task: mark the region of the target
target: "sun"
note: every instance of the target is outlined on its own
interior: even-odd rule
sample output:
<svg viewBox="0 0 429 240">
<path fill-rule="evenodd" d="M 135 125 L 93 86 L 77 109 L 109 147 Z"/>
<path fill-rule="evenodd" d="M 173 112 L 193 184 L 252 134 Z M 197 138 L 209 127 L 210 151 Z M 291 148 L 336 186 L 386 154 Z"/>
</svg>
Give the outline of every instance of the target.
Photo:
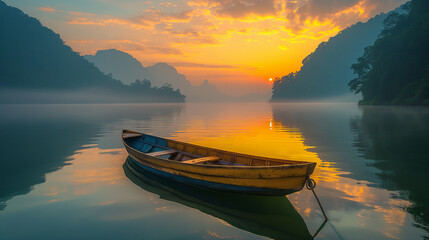
<svg viewBox="0 0 429 240">
<path fill-rule="evenodd" d="M 269 78 L 269 81 L 272 82 L 274 80 L 271 78 Z"/>
</svg>

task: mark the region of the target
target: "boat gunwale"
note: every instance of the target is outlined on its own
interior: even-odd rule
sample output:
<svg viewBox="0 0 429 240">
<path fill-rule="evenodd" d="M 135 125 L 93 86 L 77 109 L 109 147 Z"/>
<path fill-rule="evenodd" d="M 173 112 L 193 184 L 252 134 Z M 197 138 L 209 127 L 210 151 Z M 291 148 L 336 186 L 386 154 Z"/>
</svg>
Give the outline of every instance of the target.
<svg viewBox="0 0 429 240">
<path fill-rule="evenodd" d="M 208 168 L 221 169 L 229 168 L 230 169 L 284 169 L 300 167 L 307 167 L 311 168 L 313 164 L 313 171 L 317 163 L 315 162 L 310 162 L 290 160 L 277 159 L 273 158 L 251 155 L 240 153 L 222 150 L 217 149 L 193 144 L 155 136 L 152 135 L 124 129 L 122 133 L 122 141 L 124 145 L 128 148 L 141 154 L 148 158 L 151 158 L 157 160 L 184 165 Z M 245 157 L 257 158 L 262 160 L 266 160 L 275 162 L 288 161 L 297 163 L 288 163 L 280 165 L 268 166 L 232 165 L 214 165 L 198 163 L 194 164 L 189 164 L 178 161 L 151 156 L 134 148 L 127 144 L 124 138 L 124 133 L 131 133 L 140 134 L 156 138 L 159 138 L 175 142 L 175 143 L 186 144 L 196 147 L 206 148 L 208 150 L 213 150 L 219 152 L 231 154 L 238 155 Z M 309 169 L 307 169 L 307 175 L 311 174 L 308 173 Z M 188 153 L 189 152 L 178 150 L 179 151 Z"/>
</svg>

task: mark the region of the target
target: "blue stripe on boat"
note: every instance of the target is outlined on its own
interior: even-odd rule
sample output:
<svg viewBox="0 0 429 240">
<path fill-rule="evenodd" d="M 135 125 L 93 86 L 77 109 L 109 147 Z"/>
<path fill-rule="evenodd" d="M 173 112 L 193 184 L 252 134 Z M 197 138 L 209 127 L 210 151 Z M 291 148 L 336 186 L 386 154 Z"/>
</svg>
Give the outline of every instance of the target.
<svg viewBox="0 0 429 240">
<path fill-rule="evenodd" d="M 271 195 L 275 194 L 276 195 L 286 195 L 292 193 L 297 191 L 295 190 L 283 190 L 263 188 L 257 188 L 240 186 L 225 184 L 217 183 L 195 179 L 183 176 L 173 174 L 155 169 L 145 165 L 136 160 L 132 155 L 131 160 L 139 167 L 147 171 L 152 173 L 178 182 L 196 186 L 207 189 L 219 190 L 226 191 L 246 193 L 250 194 Z"/>
</svg>

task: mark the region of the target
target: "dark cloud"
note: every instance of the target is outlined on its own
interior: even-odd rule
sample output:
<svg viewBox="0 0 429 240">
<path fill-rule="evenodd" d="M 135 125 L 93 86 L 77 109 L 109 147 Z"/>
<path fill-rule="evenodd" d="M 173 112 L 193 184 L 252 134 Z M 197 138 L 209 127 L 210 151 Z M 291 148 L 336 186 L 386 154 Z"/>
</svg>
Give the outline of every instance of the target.
<svg viewBox="0 0 429 240">
<path fill-rule="evenodd" d="M 156 29 L 165 33 L 171 34 L 172 36 L 171 40 L 177 43 L 181 43 L 204 44 L 215 45 L 219 44 L 218 40 L 212 35 L 207 32 L 199 31 L 193 28 L 190 28 L 180 29 L 177 27 L 172 27 L 168 25 L 162 24 L 157 24 Z M 198 27 L 208 27 L 212 25 L 208 24 L 207 24 L 199 22 L 200 26 Z"/>
<path fill-rule="evenodd" d="M 359 0 L 308 0 L 304 4 L 300 6 L 296 12 L 299 16 L 299 21 L 303 21 L 309 18 L 315 18 L 323 20 L 324 18 L 329 17 L 333 14 L 340 12 L 355 5 L 359 3 Z"/>
<path fill-rule="evenodd" d="M 280 17 L 296 23 L 301 23 L 308 19 L 316 19 L 322 21 L 327 19 L 334 20 L 342 17 L 341 14 L 356 16 L 351 20 L 366 19 L 382 11 L 392 9 L 402 2 L 406 2 L 406 0 L 193 0 L 192 2 L 200 6 L 204 6 L 210 9 L 213 14 L 219 17 L 229 17 L 235 19 L 243 19 L 252 15 L 261 17 L 270 16 Z"/>
<path fill-rule="evenodd" d="M 213 9 L 215 15 L 226 17 L 237 18 L 241 18 L 246 17 L 250 15 L 267 16 L 274 16 L 276 13 L 276 6 L 274 0 L 201 0 L 201 2 L 205 2 L 215 7 Z"/>
</svg>

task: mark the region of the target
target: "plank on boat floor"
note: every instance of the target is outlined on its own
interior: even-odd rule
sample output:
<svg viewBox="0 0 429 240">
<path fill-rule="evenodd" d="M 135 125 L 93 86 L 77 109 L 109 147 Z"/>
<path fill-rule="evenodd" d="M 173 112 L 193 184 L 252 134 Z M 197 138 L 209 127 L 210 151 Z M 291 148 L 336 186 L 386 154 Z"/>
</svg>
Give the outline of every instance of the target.
<svg viewBox="0 0 429 240">
<path fill-rule="evenodd" d="M 183 163 L 192 164 L 206 162 L 218 161 L 219 159 L 219 157 L 213 156 L 208 156 L 210 157 L 206 157 L 194 159 L 183 161 L 181 162 Z"/>
</svg>

